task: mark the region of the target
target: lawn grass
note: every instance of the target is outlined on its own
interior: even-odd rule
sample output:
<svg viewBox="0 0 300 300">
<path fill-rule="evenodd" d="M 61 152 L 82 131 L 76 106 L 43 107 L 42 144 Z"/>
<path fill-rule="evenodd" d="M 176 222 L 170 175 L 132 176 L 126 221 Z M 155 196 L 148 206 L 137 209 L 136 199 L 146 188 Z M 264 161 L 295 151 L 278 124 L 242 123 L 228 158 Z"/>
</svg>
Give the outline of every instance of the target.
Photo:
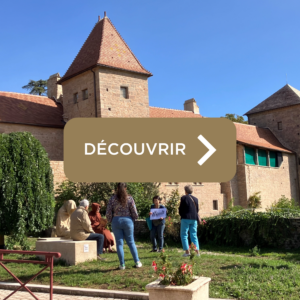
<svg viewBox="0 0 300 300">
<path fill-rule="evenodd" d="M 249 257 L 249 249 L 245 248 L 219 247 L 211 245 L 203 245 L 201 257 L 196 259 L 196 265 L 194 271 L 196 275 L 213 278 L 210 285 L 210 298 L 260 299 L 300 299 L 300 254 L 296 251 L 279 251 L 272 249 L 262 249 L 260 255 L 253 257 Z M 133 291 L 140 291 L 145 292 L 145 285 L 157 278 L 151 267 L 152 261 L 158 259 L 159 253 L 150 253 L 151 247 L 150 243 L 140 242 L 137 243 L 139 255 L 144 267 L 139 269 L 135 268 L 129 249 L 125 246 L 126 269 L 122 271 L 117 269 L 119 262 L 116 254 L 103 254 L 107 261 L 98 261 L 88 262 L 75 266 L 66 266 L 62 264 L 56 264 L 54 271 L 54 284 L 66 286 Z M 41 270 L 41 266 L 35 265 L 7 263 L 7 266 L 24 280 Z M 183 260 L 180 245 L 170 245 L 165 249 L 172 263 L 177 267 Z M 49 284 L 49 271 L 37 277 L 33 283 L 40 284 Z M 14 281 L 4 269 L 0 268 L 0 281 Z M 34 245 L 36 239 L 30 239 L 31 244 Z"/>
</svg>

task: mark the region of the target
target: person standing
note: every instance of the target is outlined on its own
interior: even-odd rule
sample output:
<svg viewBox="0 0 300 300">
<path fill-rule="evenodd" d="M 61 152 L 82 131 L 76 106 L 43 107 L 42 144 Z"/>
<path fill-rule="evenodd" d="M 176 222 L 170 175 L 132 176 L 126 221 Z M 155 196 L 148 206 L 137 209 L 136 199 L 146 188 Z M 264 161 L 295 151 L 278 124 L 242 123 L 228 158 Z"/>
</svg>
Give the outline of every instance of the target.
<svg viewBox="0 0 300 300">
<path fill-rule="evenodd" d="M 71 237 L 74 241 L 91 240 L 96 240 L 97 244 L 97 259 L 104 260 L 100 255 L 103 251 L 104 238 L 103 234 L 99 234 L 94 232 L 91 226 L 91 222 L 88 215 L 87 211 L 89 207 L 89 201 L 85 199 L 80 202 L 80 206 L 73 212 L 71 216 L 70 233 Z"/>
<path fill-rule="evenodd" d="M 190 185 L 184 186 L 185 192 L 185 196 L 182 195 L 179 208 L 179 214 L 181 218 L 181 222 L 180 233 L 183 249 L 185 252 L 182 257 L 186 257 L 190 255 L 189 249 L 188 238 L 188 234 L 190 231 L 190 237 L 193 244 L 195 245 L 196 249 L 197 256 L 200 256 L 199 251 L 199 244 L 197 234 L 198 218 L 199 206 L 198 199 L 192 195 L 193 191 L 193 187 Z"/>
<path fill-rule="evenodd" d="M 135 263 L 136 268 L 142 267 L 142 264 L 139 259 L 137 249 L 134 240 L 134 220 L 138 218 L 138 214 L 136 208 L 134 200 L 131 196 L 127 194 L 127 184 L 122 182 L 117 184 L 117 190 L 116 194 L 111 197 L 108 203 L 106 213 L 106 219 L 112 223 L 112 230 L 115 236 L 118 256 L 120 264 L 119 269 L 124 270 L 125 268 L 125 263 L 123 246 L 124 244 L 124 239 L 129 247 L 130 251 Z"/>
<path fill-rule="evenodd" d="M 161 252 L 163 248 L 164 242 L 164 236 L 165 222 L 165 218 L 161 218 L 156 220 L 152 220 L 152 228 L 150 232 L 150 237 L 152 244 L 153 247 L 151 252 Z M 152 204 L 150 209 L 153 209 L 166 208 L 158 202 L 161 200 L 159 196 L 155 196 L 154 198 L 153 196 L 153 204 Z M 158 245 L 159 249 L 157 249 L 157 248 L 156 233 L 158 237 Z M 148 213 L 151 217 L 152 213 L 152 212 Z"/>
</svg>

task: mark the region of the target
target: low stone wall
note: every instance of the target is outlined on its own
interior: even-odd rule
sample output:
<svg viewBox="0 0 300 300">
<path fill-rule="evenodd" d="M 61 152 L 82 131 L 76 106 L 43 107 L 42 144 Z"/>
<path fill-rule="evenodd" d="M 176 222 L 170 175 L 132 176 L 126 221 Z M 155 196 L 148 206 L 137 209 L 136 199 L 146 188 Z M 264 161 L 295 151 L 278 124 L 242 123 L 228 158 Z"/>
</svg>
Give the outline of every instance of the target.
<svg viewBox="0 0 300 300">
<path fill-rule="evenodd" d="M 149 237 L 150 239 L 150 231 L 148 227 L 145 219 L 138 219 L 140 220 L 135 220 L 134 225 L 134 236 L 137 237 Z"/>
</svg>

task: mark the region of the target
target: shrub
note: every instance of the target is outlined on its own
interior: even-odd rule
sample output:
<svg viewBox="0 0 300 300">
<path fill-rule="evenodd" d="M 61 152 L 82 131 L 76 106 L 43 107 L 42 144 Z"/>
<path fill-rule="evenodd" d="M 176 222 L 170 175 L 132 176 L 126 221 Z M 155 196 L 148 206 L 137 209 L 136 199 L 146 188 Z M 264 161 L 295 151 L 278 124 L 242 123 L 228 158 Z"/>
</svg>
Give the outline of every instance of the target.
<svg viewBox="0 0 300 300">
<path fill-rule="evenodd" d="M 228 208 L 221 211 L 220 214 L 223 215 L 233 212 L 235 212 L 245 209 L 242 206 L 238 205 L 234 206 L 234 198 L 231 198 L 231 199 L 228 205 Z"/>
<path fill-rule="evenodd" d="M 22 249 L 28 249 L 27 234 L 29 232 L 35 233 L 46 229 L 52 224 L 54 212 L 53 176 L 47 153 L 41 144 L 31 133 L 25 132 L 17 132 L 13 133 L 0 135 L 0 202 L 0 235 L 9 235 L 7 247 L 12 248 L 15 243 L 19 243 Z"/>
<path fill-rule="evenodd" d="M 170 216 L 166 218 L 165 227 L 165 238 L 167 239 L 171 239 L 171 240 L 176 242 L 180 242 L 180 222 L 177 220 L 173 220 Z"/>
<path fill-rule="evenodd" d="M 160 261 L 158 264 L 153 260 L 152 266 L 155 272 L 157 272 L 161 281 L 160 283 L 163 285 L 186 285 L 190 284 L 193 280 L 193 268 L 195 264 L 194 262 L 195 252 L 195 245 L 191 243 L 190 250 L 190 254 L 189 258 L 191 263 L 189 264 L 183 262 L 178 268 L 173 268 L 171 263 L 169 261 L 168 256 L 165 252 L 165 250 L 162 251 L 160 255 Z"/>
<path fill-rule="evenodd" d="M 268 210 L 274 210 L 287 209 L 296 210 L 300 210 L 300 208 L 299 204 L 293 199 L 294 198 L 290 199 L 284 196 L 283 194 L 280 199 L 276 202 L 274 202 Z"/>
<path fill-rule="evenodd" d="M 78 206 L 80 200 L 84 199 L 84 198 L 88 199 L 91 203 L 95 202 L 101 204 L 101 215 L 104 216 L 106 212 L 106 208 L 109 200 L 112 195 L 116 189 L 117 183 L 81 183 L 83 182 L 76 183 L 69 181 L 65 181 L 59 185 L 56 191 L 56 199 L 55 212 L 57 213 L 58 209 L 62 206 L 65 200 L 74 200 Z M 159 193 L 159 183 L 127 183 L 127 192 L 134 198 L 139 215 L 140 218 L 145 218 L 149 213 L 152 202 L 152 198 Z"/>
<path fill-rule="evenodd" d="M 237 246 L 254 245 L 275 247 L 282 246 L 286 239 L 291 235 L 290 218 L 300 217 L 300 211 L 286 212 L 288 211 L 278 211 L 260 212 L 254 213 L 248 210 L 242 210 L 237 212 L 208 218 L 206 218 L 206 226 L 199 226 L 198 235 L 202 243 L 207 243 L 212 242 L 219 245 Z"/>
<path fill-rule="evenodd" d="M 181 197 L 177 188 L 171 191 L 171 193 L 167 196 L 166 203 L 166 207 L 168 212 L 168 216 L 172 217 L 173 218 L 179 218 L 179 213 L 178 211 L 181 198 Z"/>
<path fill-rule="evenodd" d="M 253 209 L 253 213 L 255 209 L 256 208 L 260 208 L 261 206 L 261 195 L 258 195 L 262 192 L 257 192 L 255 193 L 249 197 L 248 202 L 248 207 Z"/>
</svg>

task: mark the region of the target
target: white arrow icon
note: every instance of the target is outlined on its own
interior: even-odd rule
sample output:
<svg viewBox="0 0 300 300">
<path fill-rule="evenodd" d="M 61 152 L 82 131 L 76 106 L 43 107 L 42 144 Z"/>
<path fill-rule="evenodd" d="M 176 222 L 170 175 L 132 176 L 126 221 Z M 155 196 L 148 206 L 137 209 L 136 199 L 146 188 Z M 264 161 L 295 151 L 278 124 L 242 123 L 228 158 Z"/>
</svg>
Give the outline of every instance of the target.
<svg viewBox="0 0 300 300">
<path fill-rule="evenodd" d="M 204 164 L 205 162 L 216 150 L 202 135 L 199 135 L 198 138 L 209 150 L 198 162 L 198 163 L 200 166 Z"/>
</svg>

